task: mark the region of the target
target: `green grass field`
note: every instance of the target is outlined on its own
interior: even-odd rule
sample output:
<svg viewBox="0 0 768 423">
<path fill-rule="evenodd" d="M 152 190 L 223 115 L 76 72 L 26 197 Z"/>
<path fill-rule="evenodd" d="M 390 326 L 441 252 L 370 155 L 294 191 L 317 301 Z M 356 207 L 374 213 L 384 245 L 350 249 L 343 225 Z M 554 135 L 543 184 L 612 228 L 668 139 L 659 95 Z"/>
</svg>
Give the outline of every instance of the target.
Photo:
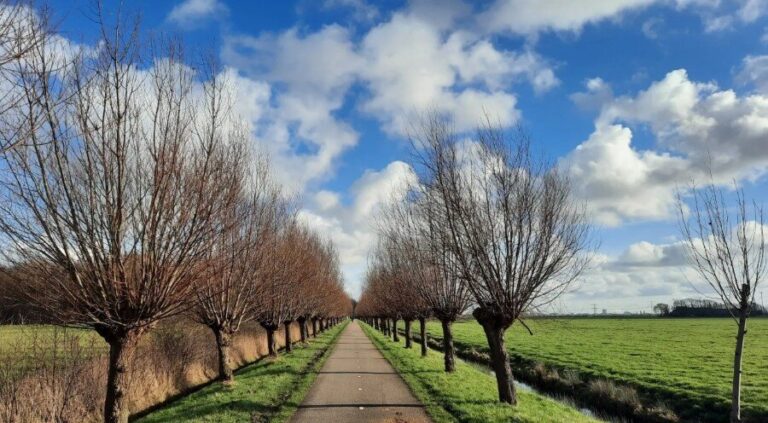
<svg viewBox="0 0 768 423">
<path fill-rule="evenodd" d="M 70 358 L 82 360 L 107 351 L 107 345 L 94 331 L 83 329 L 65 328 L 47 325 L 0 325 L 0 362 L 3 367 L 0 372 L 0 377 L 7 377 L 18 372 L 22 373 L 27 369 L 32 369 L 55 358 L 58 360 Z M 78 357 L 68 357 L 74 354 Z"/>
<path fill-rule="evenodd" d="M 497 400 L 494 376 L 458 359 L 455 374 L 446 374 L 443 370 L 442 354 L 433 351 L 422 359 L 418 348 L 404 349 L 402 343 L 397 344 L 389 340 L 379 332 L 367 325 L 360 324 L 377 347 L 401 375 L 419 400 L 423 402 L 435 423 L 456 422 L 480 423 L 491 422 L 561 422 L 576 423 L 597 421 L 582 414 L 575 409 L 538 394 L 519 390 L 519 405 L 515 407 L 500 404 Z"/>
<path fill-rule="evenodd" d="M 229 387 L 215 382 L 160 409 L 139 420 L 142 423 L 198 422 L 280 422 L 287 421 L 304 398 L 326 356 L 330 346 L 334 343 L 339 333 L 347 323 L 345 322 L 314 338 L 305 348 L 297 344 L 291 353 L 282 354 L 276 359 L 266 358 L 242 369 L 236 373 L 234 385 Z"/>
<path fill-rule="evenodd" d="M 533 337 L 517 323 L 506 334 L 507 347 L 511 354 L 563 368 L 574 369 L 583 374 L 629 383 L 652 392 L 690 400 L 684 406 L 694 408 L 690 412 L 696 414 L 696 408 L 714 402 L 726 407 L 730 402 L 733 351 L 736 326 L 731 319 L 692 319 L 575 318 L 571 319 L 531 319 L 526 322 L 534 332 Z M 768 319 L 755 318 L 749 321 L 744 360 L 743 408 L 752 414 L 768 415 Z M 473 321 L 454 324 L 455 343 L 482 351 L 487 350 L 486 341 L 481 327 Z M 428 329 L 430 335 L 439 338 L 441 334 L 440 322 L 429 322 Z"/>
</svg>

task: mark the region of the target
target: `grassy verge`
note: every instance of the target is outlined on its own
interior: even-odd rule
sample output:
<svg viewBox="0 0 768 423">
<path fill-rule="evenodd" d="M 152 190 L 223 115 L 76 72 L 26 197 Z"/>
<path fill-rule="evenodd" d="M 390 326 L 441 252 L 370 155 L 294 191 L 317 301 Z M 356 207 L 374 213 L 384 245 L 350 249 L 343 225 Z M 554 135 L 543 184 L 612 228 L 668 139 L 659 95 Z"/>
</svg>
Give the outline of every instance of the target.
<svg viewBox="0 0 768 423">
<path fill-rule="evenodd" d="M 346 326 L 346 322 L 331 329 L 314 339 L 306 346 L 296 345 L 291 353 L 281 355 L 276 359 L 263 359 L 236 372 L 235 385 L 227 387 L 219 383 L 214 383 L 160 409 L 139 420 L 140 423 L 191 422 L 286 422 L 302 401 L 342 329 Z"/>
<path fill-rule="evenodd" d="M 394 344 L 376 330 L 361 322 L 364 331 L 387 359 L 400 374 L 420 401 L 425 404 L 427 411 L 436 423 L 451 422 L 559 422 L 595 422 L 595 420 L 582 414 L 577 410 L 553 400 L 531 392 L 519 391 L 519 404 L 515 407 L 499 404 L 496 397 L 495 379 L 490 375 L 458 359 L 455 374 L 446 374 L 443 370 L 442 354 L 432 352 L 426 357 L 421 357 L 418 348 L 406 349 L 399 344 Z"/>
<path fill-rule="evenodd" d="M 732 351 L 735 328 L 731 319 L 708 318 L 650 319 L 597 318 L 528 319 L 527 324 L 533 329 L 534 337 L 517 324 L 506 333 L 507 344 L 517 377 L 543 390 L 558 392 L 568 391 L 606 409 L 609 413 L 629 416 L 638 421 L 671 421 L 665 416 L 670 409 L 682 420 L 717 422 L 726 420 L 729 407 Z M 744 360 L 743 410 L 747 421 L 755 422 L 768 420 L 768 319 L 751 318 Z M 481 358 L 488 356 L 487 344 L 481 327 L 473 321 L 454 324 L 454 341 L 460 354 Z M 439 322 L 430 322 L 427 327 L 431 338 L 440 340 L 441 330 Z M 610 384 L 619 389 L 613 396 L 614 389 L 603 389 Z"/>
</svg>

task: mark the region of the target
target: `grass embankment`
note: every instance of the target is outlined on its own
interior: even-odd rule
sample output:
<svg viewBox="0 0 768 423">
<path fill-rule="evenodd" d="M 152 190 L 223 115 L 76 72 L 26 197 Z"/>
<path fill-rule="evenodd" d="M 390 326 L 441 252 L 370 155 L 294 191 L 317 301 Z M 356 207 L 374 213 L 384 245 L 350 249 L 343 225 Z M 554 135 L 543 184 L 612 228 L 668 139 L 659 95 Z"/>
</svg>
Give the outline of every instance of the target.
<svg viewBox="0 0 768 423">
<path fill-rule="evenodd" d="M 471 365 L 460 360 L 456 361 L 456 372 L 449 374 L 444 372 L 442 355 L 433 351 L 426 357 L 421 357 L 420 352 L 416 345 L 411 349 L 404 349 L 402 343 L 396 344 L 371 327 L 361 322 L 363 329 L 376 346 L 404 379 L 416 396 L 426 407 L 427 411 L 436 423 L 451 422 L 573 422 L 593 422 L 597 421 L 582 414 L 577 410 L 543 396 L 530 392 L 519 390 L 519 404 L 515 407 L 500 404 L 497 399 L 495 378 Z"/>
<path fill-rule="evenodd" d="M 506 340 L 518 377 L 523 376 L 541 381 L 551 376 L 562 379 L 549 381 L 554 385 L 568 378 L 584 381 L 584 385 L 594 384 L 603 379 L 620 383 L 636 388 L 646 405 L 667 404 L 684 420 L 711 421 L 726 421 L 730 398 L 732 362 L 736 327 L 731 319 L 621 319 L 552 319 L 528 319 L 533 336 L 519 325 L 514 325 L 506 334 Z M 749 421 L 768 421 L 768 319 L 757 318 L 749 320 L 744 359 L 744 372 L 742 398 L 744 411 Z M 473 321 L 454 324 L 454 339 L 457 347 L 465 352 L 487 353 L 487 344 L 482 328 Z M 441 338 L 440 322 L 430 322 L 427 329 L 431 337 Z M 537 380 L 528 380 L 535 385 Z"/>
<path fill-rule="evenodd" d="M 160 409 L 139 420 L 140 423 L 197 422 L 286 422 L 302 401 L 339 334 L 349 322 L 344 322 L 313 339 L 305 346 L 296 343 L 292 352 L 279 355 L 277 359 L 265 358 L 243 368 L 236 372 L 234 385 L 228 386 L 215 382 Z"/>
</svg>

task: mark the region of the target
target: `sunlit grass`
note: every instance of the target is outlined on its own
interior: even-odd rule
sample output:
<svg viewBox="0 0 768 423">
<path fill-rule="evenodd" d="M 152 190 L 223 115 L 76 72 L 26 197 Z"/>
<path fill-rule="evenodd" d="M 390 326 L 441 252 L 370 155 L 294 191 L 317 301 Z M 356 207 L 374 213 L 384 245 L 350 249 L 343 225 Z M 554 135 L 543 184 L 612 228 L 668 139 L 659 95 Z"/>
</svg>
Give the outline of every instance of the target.
<svg viewBox="0 0 768 423">
<path fill-rule="evenodd" d="M 436 423 L 449 422 L 563 422 L 596 422 L 575 409 L 543 396 L 530 392 L 519 390 L 519 404 L 514 407 L 497 402 L 496 382 L 494 376 L 458 359 L 455 373 L 448 374 L 443 371 L 442 353 L 431 351 L 427 357 L 421 357 L 418 348 L 406 349 L 400 344 L 393 343 L 379 332 L 364 324 L 360 324 L 379 349 L 406 381 L 418 399 L 424 403 L 430 415 Z"/>
<path fill-rule="evenodd" d="M 311 340 L 307 346 L 295 345 L 292 352 L 280 355 L 277 359 L 265 358 L 236 372 L 235 383 L 231 386 L 225 386 L 220 383 L 215 382 L 160 409 L 139 420 L 143 423 L 198 422 L 253 422 L 267 421 L 276 422 L 287 421 L 300 404 L 339 333 L 347 323 L 343 323 Z"/>
<path fill-rule="evenodd" d="M 574 369 L 583 374 L 629 383 L 659 394 L 660 398 L 678 398 L 677 405 L 687 408 L 689 416 L 705 413 L 712 403 L 725 407 L 730 403 L 731 375 L 736 324 L 731 320 L 718 318 L 694 319 L 573 318 L 569 319 L 531 319 L 526 322 L 534 332 L 533 337 L 519 325 L 514 325 L 506 334 L 507 348 L 512 354 L 563 368 Z M 749 321 L 744 359 L 743 406 L 748 413 L 768 413 L 768 318 L 754 318 Z M 473 321 L 454 324 L 454 339 L 456 343 L 481 351 L 487 350 L 486 340 L 481 327 Z M 439 338 L 441 334 L 440 322 L 429 322 L 428 327 L 429 335 Z"/>
</svg>

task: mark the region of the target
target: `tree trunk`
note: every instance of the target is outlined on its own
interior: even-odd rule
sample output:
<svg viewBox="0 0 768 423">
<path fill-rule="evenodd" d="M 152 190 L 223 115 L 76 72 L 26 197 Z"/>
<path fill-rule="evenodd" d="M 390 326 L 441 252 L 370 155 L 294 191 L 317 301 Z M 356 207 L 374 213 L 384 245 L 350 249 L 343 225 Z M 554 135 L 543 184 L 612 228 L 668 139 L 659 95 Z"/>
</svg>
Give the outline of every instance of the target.
<svg viewBox="0 0 768 423">
<path fill-rule="evenodd" d="M 275 328 L 271 327 L 266 328 L 267 336 L 268 352 L 269 356 L 276 357 L 277 355 L 277 350 L 275 336 Z"/>
<path fill-rule="evenodd" d="M 386 319 L 383 319 L 384 330 L 384 334 L 388 337 L 390 336 L 390 330 L 389 319 L 385 318 Z"/>
<path fill-rule="evenodd" d="M 730 417 L 730 423 L 736 423 L 741 422 L 740 410 L 741 400 L 741 387 L 742 365 L 742 361 L 744 341 L 746 333 L 747 313 L 746 308 L 743 308 L 739 315 L 738 328 L 734 358 L 733 369 L 732 394 L 732 401 Z"/>
<path fill-rule="evenodd" d="M 306 343 L 307 341 L 307 332 L 306 319 L 304 318 L 297 319 L 297 320 L 299 324 L 300 332 L 300 338 L 302 343 Z"/>
<path fill-rule="evenodd" d="M 455 352 L 453 340 L 452 335 L 452 322 L 448 320 L 441 320 L 443 336 L 444 365 L 445 372 L 455 372 Z"/>
<path fill-rule="evenodd" d="M 405 348 L 412 348 L 411 324 L 411 320 L 406 320 L 404 321 L 405 327 Z"/>
<path fill-rule="evenodd" d="M 218 351 L 218 367 L 219 372 L 218 379 L 225 383 L 232 383 L 234 380 L 233 372 L 231 366 L 230 351 L 232 343 L 232 338 L 231 334 L 226 332 L 219 328 L 212 328 L 215 335 Z"/>
<path fill-rule="evenodd" d="M 285 332 L 284 338 L 285 348 L 286 352 L 291 352 L 292 350 L 291 327 L 290 328 L 291 322 L 284 322 L 284 334 Z"/>
<path fill-rule="evenodd" d="M 104 407 L 104 423 L 127 423 L 130 413 L 127 402 L 127 398 L 129 375 L 129 365 L 137 344 L 139 336 L 136 332 L 129 332 L 121 336 L 111 337 L 108 339 L 109 347 L 109 363 L 106 396 Z"/>
<path fill-rule="evenodd" d="M 513 405 L 517 404 L 516 391 L 507 352 L 504 343 L 504 327 L 492 321 L 480 322 L 483 327 L 489 347 L 492 367 L 495 373 L 499 397 L 499 401 Z"/>
<path fill-rule="evenodd" d="M 427 356 L 427 343 L 426 324 L 424 316 L 419 318 L 420 330 L 420 337 L 421 355 L 422 357 Z"/>
<path fill-rule="evenodd" d="M 392 321 L 392 333 L 393 341 L 395 342 L 399 342 L 399 336 L 397 328 L 397 321 L 399 321 L 395 318 L 393 318 Z"/>
<path fill-rule="evenodd" d="M 311 320 L 312 328 L 312 337 L 315 338 L 316 338 L 317 334 L 317 320 L 316 318 L 312 318 Z"/>
</svg>

